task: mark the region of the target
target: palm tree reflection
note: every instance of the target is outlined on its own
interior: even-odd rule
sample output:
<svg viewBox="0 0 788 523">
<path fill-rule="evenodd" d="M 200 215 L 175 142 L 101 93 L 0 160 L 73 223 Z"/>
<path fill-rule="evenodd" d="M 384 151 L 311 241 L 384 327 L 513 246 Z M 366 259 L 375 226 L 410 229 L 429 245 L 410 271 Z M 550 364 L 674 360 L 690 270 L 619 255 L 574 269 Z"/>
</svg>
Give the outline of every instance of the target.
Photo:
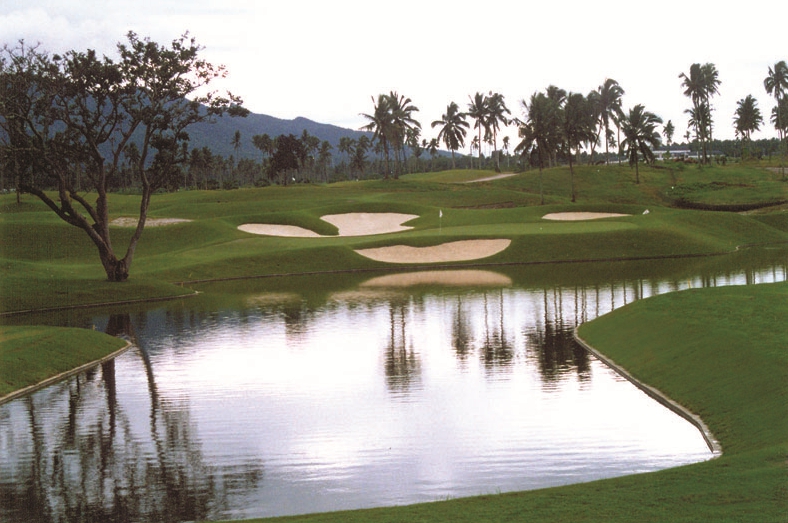
<svg viewBox="0 0 788 523">
<path fill-rule="evenodd" d="M 507 335 L 504 320 L 504 308 L 503 289 L 499 289 L 498 320 L 497 324 L 491 324 L 489 313 L 488 293 L 485 292 L 483 296 L 484 306 L 484 319 L 485 335 L 481 347 L 481 358 L 484 365 L 488 371 L 494 368 L 507 367 L 511 365 L 515 352 L 515 347 L 510 335 Z"/>
<path fill-rule="evenodd" d="M 407 318 L 409 309 L 404 301 L 393 301 L 388 304 L 390 320 L 390 329 L 388 341 L 386 348 L 385 367 L 385 373 L 387 385 L 390 391 L 396 395 L 407 396 L 411 388 L 419 382 L 421 370 L 421 362 L 412 342 L 409 338 L 407 330 Z"/>
</svg>

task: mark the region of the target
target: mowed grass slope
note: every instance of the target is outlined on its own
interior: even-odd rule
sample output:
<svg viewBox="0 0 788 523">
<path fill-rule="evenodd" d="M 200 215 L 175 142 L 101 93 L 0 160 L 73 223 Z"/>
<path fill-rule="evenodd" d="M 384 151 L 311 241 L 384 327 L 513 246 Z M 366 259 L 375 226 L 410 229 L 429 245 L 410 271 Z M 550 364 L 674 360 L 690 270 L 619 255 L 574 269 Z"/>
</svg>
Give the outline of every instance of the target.
<svg viewBox="0 0 788 523">
<path fill-rule="evenodd" d="M 568 204 L 568 168 L 557 168 L 543 172 L 547 205 L 538 204 L 538 171 L 529 171 L 509 178 L 472 184 L 458 182 L 490 176 L 491 172 L 469 171 L 409 175 L 400 180 L 352 182 L 315 186 L 304 185 L 228 191 L 198 191 L 155 195 L 149 218 L 180 218 L 194 221 L 158 227 L 147 226 L 132 265 L 130 281 L 120 285 L 106 283 L 95 248 L 82 231 L 63 223 L 41 203 L 26 194 L 18 205 L 13 195 L 0 196 L 0 312 L 163 297 L 190 293 L 174 283 L 219 278 L 378 268 L 386 265 L 360 257 L 353 249 L 400 244 L 426 246 L 462 239 L 507 237 L 513 241 L 509 249 L 493 257 L 473 263 L 516 263 L 693 255 L 727 252 L 742 244 L 788 240 L 788 213 L 756 215 L 666 209 L 663 190 L 678 177 L 668 169 L 643 169 L 643 183 L 633 184 L 629 167 L 582 166 L 577 168 L 579 203 Z M 271 223 L 301 226 L 330 237 L 338 232 L 320 216 L 351 212 L 394 212 L 419 215 L 408 232 L 368 237 L 303 239 L 256 236 L 236 230 L 242 223 Z M 541 219 L 545 213 L 577 210 L 626 213 L 629 217 L 587 222 L 551 222 Z M 139 198 L 129 195 L 110 196 L 111 217 L 135 216 Z M 112 238 L 118 254 L 122 256 L 132 229 L 115 227 Z M 764 169 L 750 169 L 748 176 L 771 182 L 778 175 Z M 695 178 L 704 173 L 717 176 L 712 169 L 686 168 L 682 175 Z M 732 175 L 723 170 L 724 180 Z"/>
<path fill-rule="evenodd" d="M 101 359 L 124 347 L 126 342 L 99 332 L 84 329 L 25 326 L 2 326 L 0 330 L 0 398 L 20 389 L 34 385 L 44 380 L 68 371 L 85 363 Z"/>
<path fill-rule="evenodd" d="M 583 338 L 647 384 L 652 385 L 702 416 L 723 447 L 722 457 L 706 462 L 662 471 L 543 490 L 467 498 L 400 507 L 279 518 L 275 521 L 324 523 L 343 522 L 499 522 L 516 521 L 539 522 L 724 522 L 772 523 L 788 521 L 788 329 L 784 328 L 788 311 L 788 283 L 742 287 L 725 287 L 678 292 L 638 301 L 582 326 L 579 331 Z"/>
</svg>

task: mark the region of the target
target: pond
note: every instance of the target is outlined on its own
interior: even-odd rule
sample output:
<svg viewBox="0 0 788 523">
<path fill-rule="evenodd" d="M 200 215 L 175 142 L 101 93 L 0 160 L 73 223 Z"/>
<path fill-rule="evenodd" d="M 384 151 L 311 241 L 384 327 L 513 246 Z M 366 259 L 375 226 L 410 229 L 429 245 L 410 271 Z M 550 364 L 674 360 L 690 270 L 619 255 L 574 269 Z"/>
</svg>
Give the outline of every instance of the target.
<svg viewBox="0 0 788 523">
<path fill-rule="evenodd" d="M 183 521 L 271 516 L 419 502 L 552 486 L 662 469 L 709 459 L 713 456 L 697 429 L 647 396 L 576 345 L 571 335 L 575 326 L 637 299 L 691 287 L 783 281 L 787 278 L 784 251 L 716 260 L 574 265 L 287 278 L 204 285 L 202 297 L 141 308 L 115 309 L 97 313 L 74 311 L 23 321 L 92 327 L 132 339 L 134 347 L 111 362 L 0 407 L 0 520 L 9 522 L 100 521 Z"/>
</svg>

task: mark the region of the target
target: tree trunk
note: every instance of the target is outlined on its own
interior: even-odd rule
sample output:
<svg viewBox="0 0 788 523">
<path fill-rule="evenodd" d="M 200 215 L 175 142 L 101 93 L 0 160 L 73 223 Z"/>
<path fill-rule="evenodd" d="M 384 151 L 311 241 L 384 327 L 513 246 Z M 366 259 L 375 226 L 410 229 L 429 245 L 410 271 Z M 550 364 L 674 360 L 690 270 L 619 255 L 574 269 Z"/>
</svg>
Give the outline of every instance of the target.
<svg viewBox="0 0 788 523">
<path fill-rule="evenodd" d="M 101 261 L 109 282 L 123 282 L 127 280 L 129 276 L 129 268 L 125 259 L 119 260 L 111 253 L 100 253 Z"/>
<path fill-rule="evenodd" d="M 569 160 L 570 175 L 571 193 L 571 201 L 573 204 L 576 200 L 575 192 L 574 175 L 572 159 L 571 148 L 570 147 L 568 156 Z M 578 150 L 579 153 L 579 147 Z"/>
</svg>

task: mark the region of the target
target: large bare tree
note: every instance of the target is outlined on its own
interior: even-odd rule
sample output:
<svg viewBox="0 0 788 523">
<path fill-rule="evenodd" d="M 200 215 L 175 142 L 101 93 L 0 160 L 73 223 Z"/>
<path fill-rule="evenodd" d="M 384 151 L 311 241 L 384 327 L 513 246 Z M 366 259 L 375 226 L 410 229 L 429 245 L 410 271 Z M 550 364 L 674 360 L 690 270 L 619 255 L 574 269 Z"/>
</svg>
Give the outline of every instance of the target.
<svg viewBox="0 0 788 523">
<path fill-rule="evenodd" d="M 212 65 L 200 57 L 201 47 L 186 33 L 166 47 L 130 32 L 125 43 L 117 44 L 118 58 L 98 57 L 94 51 L 70 51 L 62 55 L 51 55 L 21 42 L 14 46 L 4 45 L 0 57 L 0 124 L 5 135 L 0 147 L 5 163 L 16 177 L 19 190 L 36 196 L 66 222 L 83 230 L 96 246 L 109 281 L 125 281 L 128 277 L 136 247 L 144 229 L 151 198 L 155 191 L 172 183 L 185 159 L 182 145 L 188 142 L 187 128 L 194 123 L 210 120 L 225 113 L 244 116 L 249 112 L 241 106 L 241 100 L 229 93 L 220 97 L 214 92 L 199 95 L 211 81 L 226 74 L 224 67 Z M 137 225 L 124 254 L 119 257 L 112 243 L 109 224 L 108 191 L 120 176 L 124 162 L 131 165 L 141 190 L 141 197 Z M 138 153 L 129 157 L 130 144 L 135 144 Z"/>
</svg>

